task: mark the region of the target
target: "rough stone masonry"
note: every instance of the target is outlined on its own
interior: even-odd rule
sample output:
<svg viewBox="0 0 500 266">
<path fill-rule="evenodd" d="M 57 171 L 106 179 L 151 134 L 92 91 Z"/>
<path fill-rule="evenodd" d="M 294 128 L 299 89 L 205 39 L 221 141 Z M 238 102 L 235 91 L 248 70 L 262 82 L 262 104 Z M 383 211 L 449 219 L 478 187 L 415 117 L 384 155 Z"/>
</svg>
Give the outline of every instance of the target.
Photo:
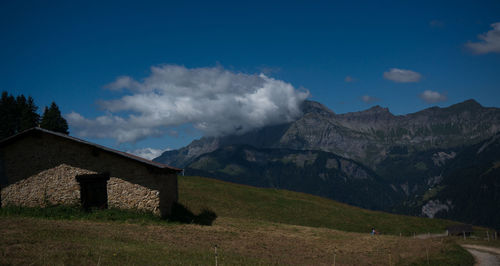
<svg viewBox="0 0 500 266">
<path fill-rule="evenodd" d="M 91 208 L 95 202 L 105 201 L 105 206 L 110 208 L 133 209 L 150 212 L 164 217 L 170 215 L 172 204 L 178 200 L 177 174 L 182 170 L 137 157 L 65 135 L 38 128 L 34 128 L 4 140 L 0 142 L 0 164 L 1 206 L 11 205 L 32 207 L 36 206 L 61 205 L 77 205 L 88 204 Z M 103 192 L 97 192 L 98 188 L 102 183 Z M 100 177 L 106 175 L 106 179 Z"/>
</svg>

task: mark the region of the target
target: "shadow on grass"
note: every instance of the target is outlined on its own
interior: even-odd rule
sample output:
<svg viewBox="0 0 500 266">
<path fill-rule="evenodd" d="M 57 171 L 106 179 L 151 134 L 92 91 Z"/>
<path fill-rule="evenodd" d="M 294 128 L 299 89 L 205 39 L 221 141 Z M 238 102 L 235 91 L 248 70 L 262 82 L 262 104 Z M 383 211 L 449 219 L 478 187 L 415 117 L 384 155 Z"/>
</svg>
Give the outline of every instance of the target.
<svg viewBox="0 0 500 266">
<path fill-rule="evenodd" d="M 214 221 L 217 217 L 216 213 L 211 210 L 205 208 L 197 216 L 193 212 L 183 205 L 179 203 L 174 203 L 171 214 L 168 218 L 168 220 L 176 222 L 185 223 L 190 223 L 202 225 L 212 225 Z"/>
<path fill-rule="evenodd" d="M 189 223 L 204 225 L 212 225 L 217 216 L 212 210 L 205 209 L 198 215 L 193 214 L 188 208 L 176 202 L 172 208 L 172 215 L 165 220 L 149 212 L 143 212 L 135 210 L 113 209 L 115 208 L 105 209 L 93 208 L 85 210 L 78 206 L 67 206 L 63 205 L 42 207 L 30 207 L 8 206 L 0 208 L 0 217 L 16 216 L 44 218 L 48 219 L 81 220 L 110 221 L 138 223 L 142 224 L 157 223 L 163 224 L 168 222 Z"/>
</svg>

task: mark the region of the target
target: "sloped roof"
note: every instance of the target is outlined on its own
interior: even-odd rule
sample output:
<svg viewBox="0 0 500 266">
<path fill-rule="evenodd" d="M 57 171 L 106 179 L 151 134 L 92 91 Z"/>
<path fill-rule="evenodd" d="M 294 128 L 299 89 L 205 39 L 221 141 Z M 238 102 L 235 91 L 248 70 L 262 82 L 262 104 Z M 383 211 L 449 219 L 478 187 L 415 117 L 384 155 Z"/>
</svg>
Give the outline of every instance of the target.
<svg viewBox="0 0 500 266">
<path fill-rule="evenodd" d="M 173 167 L 160 163 L 145 159 L 128 153 L 116 150 L 103 146 L 80 139 L 64 134 L 44 129 L 37 127 L 35 127 L 19 133 L 7 138 L 0 141 L 0 146 L 3 146 L 25 136 L 38 132 L 55 136 L 89 146 L 129 159 L 158 168 L 165 169 L 169 169 L 173 171 L 180 172 L 183 170 L 178 168 Z"/>
</svg>

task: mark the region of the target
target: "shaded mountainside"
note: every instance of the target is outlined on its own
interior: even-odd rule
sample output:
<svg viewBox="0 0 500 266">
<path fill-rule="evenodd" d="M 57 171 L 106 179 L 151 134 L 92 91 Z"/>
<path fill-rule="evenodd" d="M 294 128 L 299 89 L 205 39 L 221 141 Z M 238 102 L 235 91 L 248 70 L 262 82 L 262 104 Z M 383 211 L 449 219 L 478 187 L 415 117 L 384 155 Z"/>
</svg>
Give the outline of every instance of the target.
<svg viewBox="0 0 500 266">
<path fill-rule="evenodd" d="M 383 183 L 380 177 L 371 170 L 354 161 L 329 153 L 321 151 L 303 151 L 283 149 L 259 149 L 246 145 L 234 145 L 225 147 L 199 157 L 185 169 L 186 174 L 212 177 L 227 181 L 261 187 L 266 187 L 304 192 L 329 198 L 365 208 L 382 210 L 395 204 L 402 197 Z"/>
<path fill-rule="evenodd" d="M 303 115 L 294 122 L 266 127 L 241 135 L 235 135 L 216 138 L 202 138 L 181 149 L 163 153 L 156 161 L 179 167 L 185 167 L 192 160 L 201 155 L 228 145 L 239 144 L 247 144 L 259 148 L 280 148 L 300 150 L 321 150 L 334 153 L 338 155 L 358 161 L 374 169 L 387 155 L 394 148 L 403 147 L 407 149 L 409 153 L 432 149 L 443 149 L 477 143 L 491 136 L 500 131 L 500 109 L 483 107 L 472 99 L 446 108 L 433 107 L 413 114 L 398 116 L 391 114 L 388 109 L 376 106 L 364 111 L 344 114 L 336 114 L 318 102 L 306 101 L 302 105 Z"/>
<path fill-rule="evenodd" d="M 387 108 L 376 106 L 364 111 L 344 114 L 336 114 L 318 102 L 307 101 L 302 105 L 303 115 L 293 122 L 266 127 L 241 135 L 235 135 L 216 138 L 202 138 L 181 149 L 163 153 L 156 161 L 184 168 L 191 174 L 210 176 L 229 181 L 258 186 L 282 188 L 319 195 L 366 208 L 379 209 L 408 214 L 432 217 L 448 217 L 481 225 L 498 226 L 498 218 L 490 213 L 500 213 L 499 204 L 491 204 L 492 200 L 498 199 L 498 167 L 494 167 L 500 158 L 493 148 L 498 140 L 497 134 L 500 130 L 500 109 L 483 107 L 472 99 L 446 108 L 432 107 L 410 115 L 392 115 Z M 351 165 L 350 171 L 339 162 L 334 168 L 328 161 L 346 162 Z M 491 143 L 478 153 L 483 144 Z M 366 178 L 359 178 L 361 172 L 366 173 Z M 353 169 L 361 169 L 357 175 Z"/>
<path fill-rule="evenodd" d="M 415 215 L 421 212 L 424 214 L 432 213 L 434 217 L 440 217 L 452 219 L 473 224 L 486 225 L 494 227 L 500 231 L 500 134 L 497 135 L 481 143 L 464 148 L 457 153 L 456 157 L 447 164 L 442 174 L 442 181 L 437 184 L 423 195 L 417 197 L 409 203 L 408 209 L 413 210 Z"/>
</svg>

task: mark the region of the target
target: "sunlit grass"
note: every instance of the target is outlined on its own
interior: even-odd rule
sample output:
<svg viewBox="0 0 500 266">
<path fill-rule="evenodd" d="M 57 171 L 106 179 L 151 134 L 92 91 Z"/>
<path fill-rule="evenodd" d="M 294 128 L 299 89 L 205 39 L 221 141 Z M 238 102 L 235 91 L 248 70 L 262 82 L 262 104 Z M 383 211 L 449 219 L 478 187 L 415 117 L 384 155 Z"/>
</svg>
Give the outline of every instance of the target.
<svg viewBox="0 0 500 266">
<path fill-rule="evenodd" d="M 377 231 L 385 234 L 404 235 L 408 236 L 421 233 L 441 233 L 445 231 L 447 226 L 457 223 L 452 221 L 391 214 L 382 212 L 367 210 L 351 206 L 316 196 L 283 190 L 267 189 L 235 184 L 201 177 L 179 177 L 179 188 L 180 202 L 193 210 L 200 210 L 205 207 L 209 207 L 219 216 L 241 218 L 317 227 L 323 227 L 354 232 L 370 232 L 371 228 L 375 227 Z"/>
</svg>

